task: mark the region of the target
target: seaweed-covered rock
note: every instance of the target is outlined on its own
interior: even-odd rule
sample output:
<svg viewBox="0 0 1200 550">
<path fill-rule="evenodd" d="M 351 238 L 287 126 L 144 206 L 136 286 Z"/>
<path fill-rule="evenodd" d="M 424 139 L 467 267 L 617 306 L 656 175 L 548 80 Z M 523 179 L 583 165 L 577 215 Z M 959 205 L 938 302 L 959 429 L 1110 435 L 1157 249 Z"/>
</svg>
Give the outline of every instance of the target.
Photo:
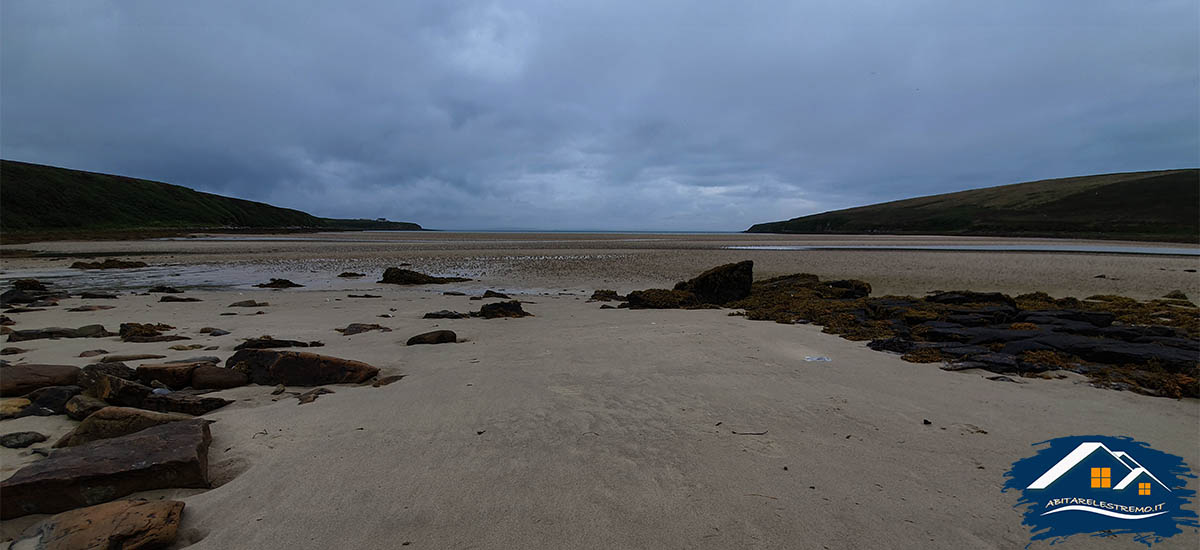
<svg viewBox="0 0 1200 550">
<path fill-rule="evenodd" d="M 152 323 L 122 323 L 119 328 L 119 334 L 122 340 L 126 342 L 146 343 L 172 341 L 189 339 L 186 337 L 175 335 L 169 335 L 161 334 L 166 331 L 174 330 L 173 326 L 160 323 L 156 324 Z"/>
<path fill-rule="evenodd" d="M 507 301 L 484 304 L 479 311 L 473 315 L 487 319 L 502 318 L 517 318 L 531 316 L 533 315 L 524 310 L 518 300 Z"/>
<path fill-rule="evenodd" d="M 674 288 L 675 291 L 691 292 L 701 303 L 721 305 L 749 296 L 753 279 L 753 261 L 747 260 L 723 265 L 707 270 L 693 279 L 677 283 Z"/>
<path fill-rule="evenodd" d="M 1004 294 L 996 292 L 953 291 L 949 292 L 940 292 L 931 294 L 924 299 L 929 302 L 943 304 L 1001 304 L 1016 308 L 1016 302 L 1010 297 Z"/>
<path fill-rule="evenodd" d="M 379 283 L 403 285 L 439 284 L 470 281 L 472 279 L 459 277 L 440 277 L 432 276 L 417 272 L 412 270 L 395 267 L 390 267 L 385 270 L 382 278 Z"/>
<path fill-rule="evenodd" d="M 628 307 L 632 309 L 677 309 L 698 306 L 701 302 L 692 292 L 682 290 L 649 289 L 630 292 L 627 298 Z"/>
<path fill-rule="evenodd" d="M 594 291 L 590 298 L 588 300 L 589 302 L 600 301 L 604 302 L 611 301 L 624 301 L 626 298 L 618 294 L 615 290 L 605 289 L 599 289 Z"/>
</svg>

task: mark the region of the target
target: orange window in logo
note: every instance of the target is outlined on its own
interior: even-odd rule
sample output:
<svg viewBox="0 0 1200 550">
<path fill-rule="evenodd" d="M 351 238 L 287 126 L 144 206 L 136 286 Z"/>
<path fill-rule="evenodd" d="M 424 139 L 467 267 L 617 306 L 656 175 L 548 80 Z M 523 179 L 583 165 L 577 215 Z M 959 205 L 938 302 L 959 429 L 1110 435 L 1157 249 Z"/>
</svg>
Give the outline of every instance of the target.
<svg viewBox="0 0 1200 550">
<path fill-rule="evenodd" d="M 1151 495 L 1151 484 L 1147 482 L 1145 483 L 1138 483 L 1138 495 Z"/>
<path fill-rule="evenodd" d="M 1091 468 L 1091 488 L 1111 488 L 1111 468 Z"/>
</svg>

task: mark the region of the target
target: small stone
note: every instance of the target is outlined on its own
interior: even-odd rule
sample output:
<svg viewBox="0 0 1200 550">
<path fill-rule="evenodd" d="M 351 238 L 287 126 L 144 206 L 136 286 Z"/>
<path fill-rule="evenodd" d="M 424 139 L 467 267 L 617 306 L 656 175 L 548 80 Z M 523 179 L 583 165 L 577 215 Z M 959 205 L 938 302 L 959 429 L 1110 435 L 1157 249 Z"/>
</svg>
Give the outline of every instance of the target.
<svg viewBox="0 0 1200 550">
<path fill-rule="evenodd" d="M 457 336 L 455 332 L 448 330 L 438 330 L 417 335 L 410 338 L 405 344 L 409 346 L 423 344 L 434 344 L 453 343 L 457 341 Z"/>
<path fill-rule="evenodd" d="M 0 446 L 15 449 L 24 448 L 37 443 L 42 442 L 47 440 L 47 436 L 37 432 L 28 431 L 10 433 L 0 436 Z"/>
</svg>

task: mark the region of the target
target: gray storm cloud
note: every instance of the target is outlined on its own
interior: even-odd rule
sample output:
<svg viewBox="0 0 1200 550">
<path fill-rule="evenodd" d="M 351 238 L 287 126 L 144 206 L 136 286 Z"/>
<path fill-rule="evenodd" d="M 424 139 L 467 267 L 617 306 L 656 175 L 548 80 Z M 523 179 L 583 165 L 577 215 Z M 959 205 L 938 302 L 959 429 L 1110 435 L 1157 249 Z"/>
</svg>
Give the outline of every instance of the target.
<svg viewBox="0 0 1200 550">
<path fill-rule="evenodd" d="M 581 7 L 562 2 L 216 2 L 7 0 L 0 6 L 0 154 L 5 158 L 149 178 L 337 217 L 387 217 L 439 228 L 741 230 L 750 224 L 883 200 L 1051 177 L 1200 165 L 1200 8 L 1195 1 L 823 2 L 600 2 Z"/>
</svg>

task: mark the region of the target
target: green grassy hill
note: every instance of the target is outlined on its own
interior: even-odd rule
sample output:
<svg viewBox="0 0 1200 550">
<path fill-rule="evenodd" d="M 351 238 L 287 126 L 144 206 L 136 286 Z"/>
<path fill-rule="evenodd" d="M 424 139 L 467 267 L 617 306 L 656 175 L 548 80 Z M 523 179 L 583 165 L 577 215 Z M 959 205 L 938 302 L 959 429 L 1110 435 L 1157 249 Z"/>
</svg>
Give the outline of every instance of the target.
<svg viewBox="0 0 1200 550">
<path fill-rule="evenodd" d="M 376 229 L 420 230 L 420 226 L 412 223 L 320 218 L 300 211 L 272 206 L 267 204 L 196 191 L 185 187 L 158 182 L 5 160 L 0 160 L 0 229 L 9 236 L 31 233 L 50 236 L 58 232 L 65 233 L 151 230 L 254 229 L 337 230 Z"/>
<path fill-rule="evenodd" d="M 872 233 L 1065 237 L 1189 242 L 1200 242 L 1200 169 L 1185 169 L 1076 177 L 1036 181 L 908 199 L 829 212 L 752 226 L 747 232 L 818 234 L 868 234 Z"/>
</svg>

